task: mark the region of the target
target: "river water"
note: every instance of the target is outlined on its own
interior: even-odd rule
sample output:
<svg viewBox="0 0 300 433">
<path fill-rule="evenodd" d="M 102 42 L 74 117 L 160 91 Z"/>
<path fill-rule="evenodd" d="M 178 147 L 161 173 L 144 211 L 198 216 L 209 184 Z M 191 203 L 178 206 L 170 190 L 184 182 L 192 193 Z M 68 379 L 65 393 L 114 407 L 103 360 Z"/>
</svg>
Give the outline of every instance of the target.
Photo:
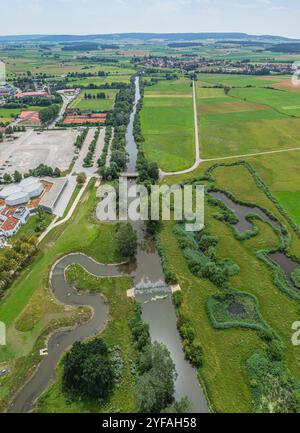
<svg viewBox="0 0 300 433">
<path fill-rule="evenodd" d="M 147 236 L 144 222 L 136 222 L 130 222 L 137 233 L 138 239 L 138 248 L 136 260 L 137 265 L 134 278 L 135 287 L 140 289 L 140 293 L 136 296 L 137 301 L 141 303 L 142 307 L 142 318 L 149 326 L 150 334 L 152 341 L 157 341 L 164 344 L 170 352 L 178 375 L 175 386 L 176 391 L 175 394 L 177 400 L 187 396 L 191 402 L 193 412 L 202 413 L 208 412 L 208 408 L 204 394 L 199 384 L 196 370 L 186 361 L 182 346 L 182 342 L 176 326 L 177 320 L 170 292 L 166 293 L 166 290 L 152 292 L 150 287 L 166 286 L 160 257 L 156 249 L 154 241 Z M 137 76 L 135 83 L 136 87 L 136 99 L 134 107 L 134 115 L 131 116 L 129 126 L 127 132 L 127 152 L 129 157 L 127 172 L 136 172 L 136 167 L 137 147 L 133 135 L 133 125 L 136 108 L 140 98 L 139 79 Z M 155 301 L 151 301 L 155 296 L 160 294 L 168 297 Z"/>
<path fill-rule="evenodd" d="M 91 336 L 98 335 L 104 328 L 110 315 L 104 299 L 100 294 L 80 292 L 66 282 L 65 277 L 65 269 L 72 264 L 78 264 L 91 273 L 97 276 L 113 276 L 128 275 L 133 278 L 135 287 L 139 290 L 138 301 L 142 306 L 143 320 L 149 324 L 151 339 L 165 344 L 170 352 L 178 374 L 176 382 L 176 400 L 187 396 L 191 402 L 193 412 L 204 413 L 208 412 L 208 408 L 204 394 L 199 384 L 196 371 L 185 359 L 181 340 L 176 327 L 176 316 L 170 293 L 163 290 L 166 285 L 160 258 L 156 250 L 154 242 L 147 236 L 144 222 L 131 222 L 138 235 L 138 249 L 135 263 L 116 265 L 104 265 L 97 262 L 83 254 L 73 254 L 63 257 L 53 267 L 50 278 L 50 285 L 54 296 L 59 302 L 76 307 L 84 305 L 92 307 L 94 314 L 90 321 L 71 330 L 61 330 L 51 335 L 47 343 L 48 354 L 39 365 L 33 376 L 17 394 L 7 411 L 13 413 L 22 413 L 32 411 L 37 399 L 52 381 L 56 381 L 56 368 L 59 361 L 67 349 L 76 341 L 81 341 Z M 127 151 L 129 156 L 128 171 L 135 172 L 136 168 L 137 149 L 133 136 L 133 124 L 138 102 L 140 98 L 139 78 L 136 78 L 136 98 L 126 136 L 127 140 Z M 151 287 L 162 287 L 161 293 L 167 297 L 154 302 Z M 159 294 L 156 288 L 155 295 Z"/>
</svg>

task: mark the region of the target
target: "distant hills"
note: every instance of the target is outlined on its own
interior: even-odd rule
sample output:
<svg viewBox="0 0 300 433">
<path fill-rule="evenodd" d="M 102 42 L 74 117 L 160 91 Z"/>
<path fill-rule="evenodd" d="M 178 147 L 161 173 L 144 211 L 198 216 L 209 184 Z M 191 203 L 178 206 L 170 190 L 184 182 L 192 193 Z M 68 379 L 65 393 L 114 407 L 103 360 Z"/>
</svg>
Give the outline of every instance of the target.
<svg viewBox="0 0 300 433">
<path fill-rule="evenodd" d="M 124 40 L 140 40 L 141 42 L 164 41 L 168 42 L 181 41 L 190 41 L 210 39 L 221 40 L 237 40 L 244 41 L 249 40 L 253 41 L 276 42 L 286 42 L 297 41 L 296 39 L 292 39 L 280 36 L 264 35 L 251 35 L 244 33 L 122 33 L 118 34 L 106 34 L 84 35 L 20 35 L 0 36 L 0 42 L 13 42 L 17 43 L 24 42 L 48 42 L 48 43 L 88 41 L 115 41 L 113 42 Z"/>
</svg>

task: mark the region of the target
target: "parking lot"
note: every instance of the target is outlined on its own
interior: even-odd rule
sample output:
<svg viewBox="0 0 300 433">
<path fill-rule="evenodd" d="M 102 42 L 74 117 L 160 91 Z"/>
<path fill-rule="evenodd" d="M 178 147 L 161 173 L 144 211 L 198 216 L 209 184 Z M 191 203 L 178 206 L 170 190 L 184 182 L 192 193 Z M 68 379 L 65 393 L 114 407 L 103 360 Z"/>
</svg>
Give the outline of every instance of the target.
<svg viewBox="0 0 300 433">
<path fill-rule="evenodd" d="M 63 171 L 68 169 L 72 161 L 74 153 L 74 143 L 77 136 L 78 132 L 72 129 L 66 130 L 46 131 L 39 133 L 33 130 L 28 130 L 24 133 L 16 133 L 17 139 L 12 141 L 6 140 L 0 144 L 0 176 L 6 173 L 12 174 L 16 169 L 23 174 L 28 172 L 31 169 L 35 168 L 41 164 L 47 165 L 53 168 L 57 167 Z"/>
</svg>

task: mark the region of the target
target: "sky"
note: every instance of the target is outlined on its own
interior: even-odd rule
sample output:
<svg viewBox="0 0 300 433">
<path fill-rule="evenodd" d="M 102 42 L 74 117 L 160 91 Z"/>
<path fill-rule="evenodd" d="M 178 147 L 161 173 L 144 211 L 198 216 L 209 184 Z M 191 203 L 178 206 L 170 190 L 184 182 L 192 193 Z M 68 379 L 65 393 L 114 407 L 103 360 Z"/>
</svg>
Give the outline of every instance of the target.
<svg viewBox="0 0 300 433">
<path fill-rule="evenodd" d="M 161 33 L 172 32 L 242 32 L 252 34 L 269 34 L 300 38 L 299 24 L 300 20 L 300 0 L 7 0 L 0 0 L 0 35 L 25 34 L 91 34 L 137 32 L 157 32 Z"/>
</svg>

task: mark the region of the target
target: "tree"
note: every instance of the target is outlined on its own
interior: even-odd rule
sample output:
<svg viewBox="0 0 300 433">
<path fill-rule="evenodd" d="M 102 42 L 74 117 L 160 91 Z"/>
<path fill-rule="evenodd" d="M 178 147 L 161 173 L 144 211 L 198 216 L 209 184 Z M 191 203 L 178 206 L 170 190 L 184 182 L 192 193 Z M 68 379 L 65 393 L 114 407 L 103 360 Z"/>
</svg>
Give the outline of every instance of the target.
<svg viewBox="0 0 300 433">
<path fill-rule="evenodd" d="M 123 258 L 132 258 L 135 256 L 137 249 L 137 236 L 130 223 L 118 223 L 116 231 L 116 238 L 118 249 L 120 253 Z"/>
<path fill-rule="evenodd" d="M 6 173 L 5 173 L 3 177 L 4 183 L 12 183 L 12 178 L 10 174 Z"/>
<path fill-rule="evenodd" d="M 139 364 L 140 375 L 137 380 L 135 387 L 135 395 L 138 403 L 139 411 L 145 413 L 157 413 L 174 403 L 175 383 L 177 376 L 174 363 L 171 358 L 170 353 L 166 347 L 162 344 L 156 342 L 149 345 L 141 356 Z"/>
<path fill-rule="evenodd" d="M 63 360 L 63 376 L 62 380 L 63 386 L 63 390 L 75 396 L 97 399 L 103 399 L 107 397 L 112 388 L 114 379 L 114 373 L 107 346 L 101 339 L 96 339 L 86 343 L 76 342 Z"/>
<path fill-rule="evenodd" d="M 84 173 L 79 173 L 77 176 L 77 185 L 81 186 L 85 184 L 84 183 L 86 182 L 86 174 Z"/>
<path fill-rule="evenodd" d="M 14 182 L 16 183 L 20 183 L 22 180 L 22 174 L 18 171 L 16 170 L 13 175 Z"/>
</svg>

